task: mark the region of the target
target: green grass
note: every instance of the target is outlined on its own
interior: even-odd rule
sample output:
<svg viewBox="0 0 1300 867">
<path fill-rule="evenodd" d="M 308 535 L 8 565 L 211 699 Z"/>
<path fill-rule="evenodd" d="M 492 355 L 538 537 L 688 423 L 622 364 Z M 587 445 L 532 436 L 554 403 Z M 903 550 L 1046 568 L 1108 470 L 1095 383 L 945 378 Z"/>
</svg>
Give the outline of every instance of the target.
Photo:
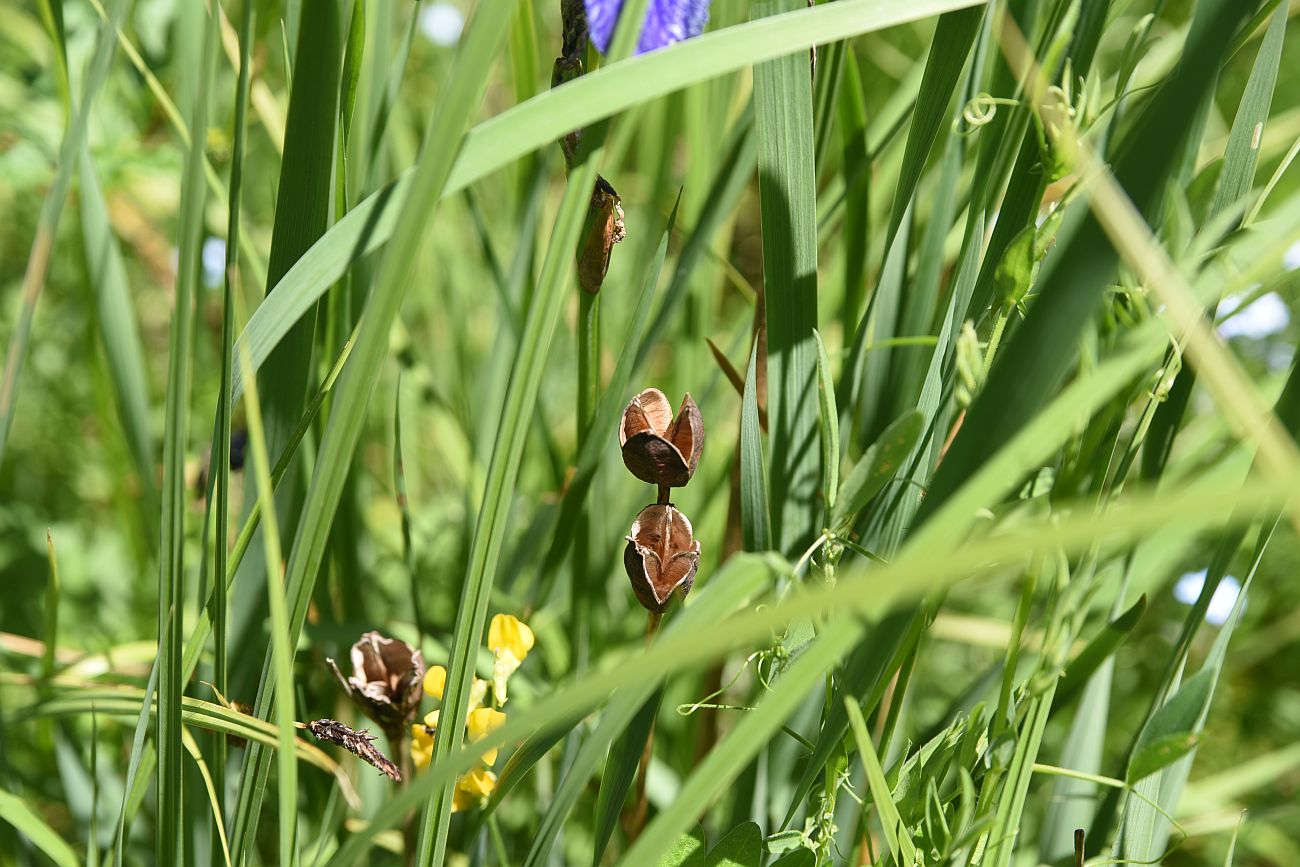
<svg viewBox="0 0 1300 867">
<path fill-rule="evenodd" d="M 433 1 L 262 5 L 39 3 L 0 2 L 0 206 L 0 342 L 0 865 L 736 865 L 1074 865 L 1077 828 L 1089 863 L 1300 864 L 1300 812 L 1294 804 L 1300 544 L 1300 375 L 1297 371 L 1300 62 L 1291 3 L 956 0 L 714 1 L 705 35 L 635 57 L 639 0 L 604 58 L 587 46 L 583 74 L 552 87 L 562 3 L 457 0 L 466 25 L 454 46 L 424 35 Z M 699 403 L 708 443 L 691 483 L 671 492 L 702 546 L 695 587 L 650 639 L 622 566 L 625 533 L 656 490 L 626 474 L 616 440 L 624 405 L 649 385 Z M 408 732 L 434 699 L 383 735 L 329 671 L 367 630 L 413 642 L 448 675 L 429 767 L 413 766 Z M 487 621 L 500 612 L 523 618 L 537 641 L 511 680 L 504 725 L 477 741 L 466 733 L 474 681 L 494 676 Z M 618 189 L 628 228 L 598 297 L 581 293 L 574 266 L 597 174 Z M 326 717 L 369 732 L 405 775 L 398 783 L 304 728 Z M 494 793 L 465 805 L 462 780 L 496 749 Z M 558 140 L 584 131 L 569 165 Z"/>
</svg>

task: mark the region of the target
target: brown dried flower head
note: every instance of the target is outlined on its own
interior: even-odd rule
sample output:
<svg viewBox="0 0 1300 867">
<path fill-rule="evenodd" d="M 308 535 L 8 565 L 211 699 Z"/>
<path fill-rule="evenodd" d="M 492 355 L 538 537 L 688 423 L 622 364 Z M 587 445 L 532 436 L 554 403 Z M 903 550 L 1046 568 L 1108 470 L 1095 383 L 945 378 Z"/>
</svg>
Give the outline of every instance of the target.
<svg viewBox="0 0 1300 867">
<path fill-rule="evenodd" d="M 689 394 L 685 395 L 677 416 L 673 417 L 671 405 L 662 391 L 650 388 L 635 396 L 624 411 L 619 431 L 619 440 L 625 465 L 639 479 L 664 487 L 682 487 L 689 482 L 699 463 L 704 436 L 702 419 L 699 409 Z"/>
<path fill-rule="evenodd" d="M 361 709 L 387 732 L 401 729 L 414 717 L 423 695 L 422 682 L 425 672 L 422 654 L 404 641 L 386 637 L 373 630 L 364 634 L 351 648 L 352 675 L 345 679 L 339 676 L 348 692 Z"/>
<path fill-rule="evenodd" d="M 624 554 L 624 565 L 638 601 L 652 613 L 662 613 L 667 607 L 673 593 L 677 590 L 684 597 L 691 588 L 699 564 L 700 544 L 694 539 L 691 524 L 684 514 L 671 505 L 654 504 L 642 509 L 633 523 Z"/>
</svg>

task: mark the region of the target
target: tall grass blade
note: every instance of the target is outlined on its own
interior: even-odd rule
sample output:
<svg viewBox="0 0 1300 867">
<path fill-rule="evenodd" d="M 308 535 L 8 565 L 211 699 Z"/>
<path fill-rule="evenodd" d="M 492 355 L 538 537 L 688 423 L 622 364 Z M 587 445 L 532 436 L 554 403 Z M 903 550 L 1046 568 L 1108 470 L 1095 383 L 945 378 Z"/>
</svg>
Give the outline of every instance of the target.
<svg viewBox="0 0 1300 867">
<path fill-rule="evenodd" d="M 792 557 L 810 541 L 817 506 L 815 500 L 819 475 L 817 463 L 816 347 L 813 334 L 817 321 L 817 230 L 811 82 L 808 58 L 797 52 L 754 66 L 754 96 L 758 142 L 759 194 L 763 240 L 763 262 L 767 348 L 767 409 L 770 446 L 772 501 L 777 506 L 771 518 L 775 547 Z M 790 11 L 803 4 L 793 0 L 766 0 L 755 7 L 756 18 Z"/>
</svg>

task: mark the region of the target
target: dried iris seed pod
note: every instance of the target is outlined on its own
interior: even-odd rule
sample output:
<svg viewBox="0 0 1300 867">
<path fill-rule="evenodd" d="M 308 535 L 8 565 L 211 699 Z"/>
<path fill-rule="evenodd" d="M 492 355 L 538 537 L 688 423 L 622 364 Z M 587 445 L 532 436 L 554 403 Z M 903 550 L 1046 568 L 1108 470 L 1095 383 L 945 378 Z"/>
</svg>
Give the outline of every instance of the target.
<svg viewBox="0 0 1300 867">
<path fill-rule="evenodd" d="M 694 539 L 691 524 L 684 514 L 671 505 L 655 504 L 642 509 L 633 523 L 624 554 L 624 565 L 638 601 L 651 613 L 661 613 L 666 609 L 673 593 L 679 589 L 683 597 L 690 591 L 698 567 L 700 552 L 699 542 Z"/>
<path fill-rule="evenodd" d="M 688 393 L 684 398 L 677 416 L 673 418 L 671 405 L 662 391 L 650 387 L 634 397 L 625 409 L 619 431 L 619 439 L 624 462 L 631 473 L 639 479 L 664 487 L 682 487 L 689 482 L 699 463 L 704 436 L 702 418 L 698 407 Z"/>
<path fill-rule="evenodd" d="M 399 731 L 414 717 L 423 695 L 422 683 L 426 668 L 421 653 L 402 640 L 385 637 L 372 630 L 363 634 L 351 648 L 352 675 L 344 680 L 332 659 L 327 661 L 355 703 L 387 733 Z"/>
</svg>

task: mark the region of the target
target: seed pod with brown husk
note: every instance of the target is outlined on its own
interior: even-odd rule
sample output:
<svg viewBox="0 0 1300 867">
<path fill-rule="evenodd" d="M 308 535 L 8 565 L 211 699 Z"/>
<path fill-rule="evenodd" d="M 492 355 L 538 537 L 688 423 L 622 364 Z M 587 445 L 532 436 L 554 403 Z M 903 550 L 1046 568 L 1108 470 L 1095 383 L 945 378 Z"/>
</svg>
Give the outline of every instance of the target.
<svg viewBox="0 0 1300 867">
<path fill-rule="evenodd" d="M 689 394 L 685 395 L 677 415 L 673 417 L 671 405 L 662 391 L 650 387 L 635 396 L 624 411 L 619 431 L 619 440 L 624 462 L 631 473 L 639 479 L 658 485 L 661 489 L 684 486 L 689 482 L 699 463 L 704 436 L 702 419 L 699 409 Z M 662 489 L 660 501 L 667 502 Z"/>
<path fill-rule="evenodd" d="M 404 641 L 383 636 L 376 631 L 364 633 L 351 648 L 352 675 L 344 679 L 332 659 L 327 661 L 354 702 L 390 736 L 400 733 L 415 715 L 423 695 L 422 681 L 426 672 L 422 654 Z"/>
<path fill-rule="evenodd" d="M 666 609 L 674 593 L 678 591 L 683 598 L 691 588 L 699 564 L 700 544 L 694 539 L 691 524 L 684 514 L 671 505 L 655 504 L 642 509 L 633 523 L 624 554 L 624 564 L 638 602 L 653 614 L 660 614 Z"/>
</svg>

